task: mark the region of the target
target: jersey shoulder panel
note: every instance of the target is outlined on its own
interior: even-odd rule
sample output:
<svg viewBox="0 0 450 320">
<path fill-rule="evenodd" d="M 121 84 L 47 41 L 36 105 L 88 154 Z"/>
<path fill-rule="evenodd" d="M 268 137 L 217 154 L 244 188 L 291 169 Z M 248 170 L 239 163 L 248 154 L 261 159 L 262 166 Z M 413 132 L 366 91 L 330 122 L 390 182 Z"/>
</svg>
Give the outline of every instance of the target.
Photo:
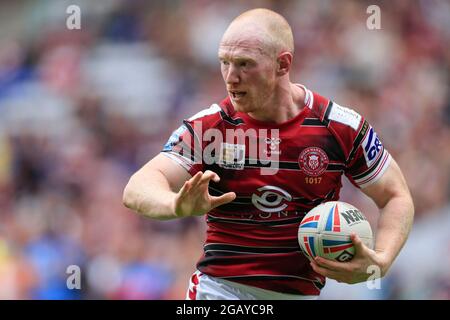
<svg viewBox="0 0 450 320">
<path fill-rule="evenodd" d="M 184 120 L 180 127 L 173 132 L 161 151 L 163 154 L 182 166 L 184 168 L 192 175 L 199 171 L 204 171 L 204 165 L 202 157 L 203 141 L 202 137 L 205 131 L 218 126 L 222 120 L 221 113 L 224 110 L 217 104 L 212 104 L 212 105 L 198 112 L 189 118 Z"/>
<path fill-rule="evenodd" d="M 216 128 L 221 126 L 221 124 L 226 123 L 230 124 L 234 126 L 238 126 L 244 123 L 242 119 L 235 116 L 236 112 L 233 107 L 229 98 L 227 98 L 218 103 L 214 103 L 209 107 L 200 111 L 194 115 L 187 119 L 183 121 L 185 125 L 189 126 L 196 122 L 201 122 L 204 130 L 210 128 Z"/>
<path fill-rule="evenodd" d="M 350 162 L 350 157 L 352 153 L 357 147 L 368 128 L 368 125 L 363 117 L 352 109 L 339 105 L 331 100 L 314 93 L 314 102 L 312 108 L 312 110 L 316 115 L 335 137 L 343 150 L 346 157 L 346 162 Z"/>
<path fill-rule="evenodd" d="M 205 165 L 203 157 L 203 151 L 209 141 L 203 137 L 215 133 L 211 130 L 208 134 L 207 131 L 211 129 L 219 130 L 223 133 L 226 128 L 232 126 L 236 126 L 244 123 L 242 119 L 234 117 L 234 110 L 229 99 L 224 99 L 220 104 L 215 103 L 208 107 L 198 112 L 189 118 L 184 120 L 182 125 L 172 133 L 162 150 L 164 154 L 176 162 L 182 165 L 192 175 L 201 170 L 205 170 Z"/>
<path fill-rule="evenodd" d="M 359 187 L 365 187 L 373 183 L 379 179 L 388 167 L 391 159 L 390 155 L 381 142 L 375 131 L 365 118 L 354 110 L 340 105 L 317 94 L 314 94 L 314 103 L 311 109 L 333 135 L 339 144 L 345 156 L 346 175 L 350 178 L 350 181 Z"/>
<path fill-rule="evenodd" d="M 200 122 L 205 129 L 214 127 L 218 125 L 222 119 L 220 113 L 224 111 L 222 109 L 216 102 L 208 107 L 198 112 L 187 119 L 183 120 L 184 125 L 191 126 L 195 123 L 199 124 Z"/>
<path fill-rule="evenodd" d="M 346 126 L 352 128 L 355 132 L 359 128 L 362 118 L 362 116 L 352 109 L 342 106 L 336 103 L 331 101 L 330 106 L 328 106 L 328 110 L 326 112 L 326 120 L 330 122 L 332 121 Z"/>
</svg>

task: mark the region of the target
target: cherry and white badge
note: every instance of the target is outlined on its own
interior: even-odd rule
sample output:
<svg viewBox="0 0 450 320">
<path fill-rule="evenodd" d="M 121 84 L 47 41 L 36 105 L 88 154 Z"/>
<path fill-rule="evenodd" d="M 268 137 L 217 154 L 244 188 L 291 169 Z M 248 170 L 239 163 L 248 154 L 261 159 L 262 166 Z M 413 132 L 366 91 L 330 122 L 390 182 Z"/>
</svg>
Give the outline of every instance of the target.
<svg viewBox="0 0 450 320">
<path fill-rule="evenodd" d="M 318 176 L 322 174 L 326 169 L 328 165 L 329 161 L 327 154 L 320 148 L 316 147 L 308 147 L 301 152 L 298 160 L 300 168 L 304 173 L 310 176 Z"/>
</svg>

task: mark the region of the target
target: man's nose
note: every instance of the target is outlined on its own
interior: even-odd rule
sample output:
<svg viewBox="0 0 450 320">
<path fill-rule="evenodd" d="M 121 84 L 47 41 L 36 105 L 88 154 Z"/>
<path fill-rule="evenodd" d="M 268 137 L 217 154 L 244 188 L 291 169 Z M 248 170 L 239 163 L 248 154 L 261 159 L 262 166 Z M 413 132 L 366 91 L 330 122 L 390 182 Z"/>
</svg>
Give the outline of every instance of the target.
<svg viewBox="0 0 450 320">
<path fill-rule="evenodd" d="M 227 71 L 226 78 L 226 80 L 225 78 L 227 84 L 234 84 L 239 82 L 240 81 L 239 72 L 237 68 L 231 64 L 230 65 Z"/>
</svg>

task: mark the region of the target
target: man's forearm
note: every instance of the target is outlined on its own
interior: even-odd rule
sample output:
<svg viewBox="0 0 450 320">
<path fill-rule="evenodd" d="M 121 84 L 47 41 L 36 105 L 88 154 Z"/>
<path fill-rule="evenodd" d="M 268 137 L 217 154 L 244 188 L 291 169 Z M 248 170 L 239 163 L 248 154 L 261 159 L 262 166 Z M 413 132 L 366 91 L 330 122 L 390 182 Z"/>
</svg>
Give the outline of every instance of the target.
<svg viewBox="0 0 450 320">
<path fill-rule="evenodd" d="M 385 264 L 381 266 L 383 275 L 387 272 L 390 267 L 402 248 L 408 236 L 412 226 L 414 214 L 414 208 L 412 200 L 409 195 L 393 197 L 381 211 L 381 215 L 379 219 L 376 239 L 375 250 L 383 255 Z"/>
<path fill-rule="evenodd" d="M 171 189 L 163 174 L 157 171 L 147 172 L 145 177 L 136 174 L 131 177 L 130 180 L 125 188 L 123 196 L 123 202 L 125 206 L 146 217 L 163 220 L 173 219 L 177 217 L 174 211 L 174 199 L 176 195 Z"/>
</svg>

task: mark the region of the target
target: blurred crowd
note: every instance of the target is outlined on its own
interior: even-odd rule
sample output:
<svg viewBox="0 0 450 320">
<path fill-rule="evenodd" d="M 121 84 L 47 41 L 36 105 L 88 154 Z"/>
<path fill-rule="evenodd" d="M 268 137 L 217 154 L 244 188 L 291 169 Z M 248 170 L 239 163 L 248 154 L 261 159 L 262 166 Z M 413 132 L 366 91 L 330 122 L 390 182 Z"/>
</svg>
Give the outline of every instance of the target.
<svg viewBox="0 0 450 320">
<path fill-rule="evenodd" d="M 122 191 L 131 174 L 157 154 L 180 121 L 226 96 L 217 58 L 218 43 L 229 22 L 242 11 L 258 7 L 270 8 L 284 15 L 293 27 L 296 48 L 292 80 L 363 114 L 376 129 L 384 144 L 400 165 L 410 187 L 416 207 L 415 229 L 449 216 L 450 182 L 450 3 L 444 0 L 416 1 L 377 1 L 381 11 L 381 30 L 369 30 L 366 26 L 368 1 L 208 1 L 204 0 L 170 1 L 108 0 L 28 1 L 0 2 L 0 299 L 184 299 L 189 277 L 201 253 L 205 227 L 202 217 L 162 222 L 141 218 L 122 206 Z M 425 276 L 427 291 L 412 291 L 401 276 L 392 275 L 387 281 L 389 289 L 379 291 L 377 298 L 398 298 L 450 299 L 450 239 L 447 235 L 439 244 L 448 255 L 428 263 L 441 265 Z M 362 208 L 376 230 L 377 211 L 373 203 L 346 182 L 341 199 Z M 66 25 L 68 5 L 78 5 L 81 11 L 81 29 L 69 30 Z M 67 283 L 69 265 L 80 266 L 81 290 L 68 290 Z"/>
</svg>

